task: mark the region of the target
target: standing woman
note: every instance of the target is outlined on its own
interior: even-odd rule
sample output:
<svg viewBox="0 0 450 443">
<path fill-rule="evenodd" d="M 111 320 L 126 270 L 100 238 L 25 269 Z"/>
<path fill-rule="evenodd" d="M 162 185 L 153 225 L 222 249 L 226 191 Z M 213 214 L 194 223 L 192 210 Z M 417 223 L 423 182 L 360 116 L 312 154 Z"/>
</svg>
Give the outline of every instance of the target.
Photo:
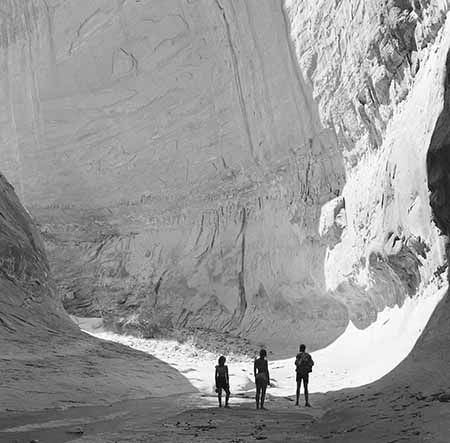
<svg viewBox="0 0 450 443">
<path fill-rule="evenodd" d="M 218 360 L 218 364 L 215 368 L 215 374 L 216 392 L 218 395 L 219 407 L 222 407 L 222 389 L 224 390 L 226 395 L 225 400 L 225 407 L 228 408 L 229 406 L 228 404 L 230 395 L 228 367 L 225 365 L 226 359 L 223 355 Z"/>
<path fill-rule="evenodd" d="M 268 363 L 266 359 L 267 353 L 265 349 L 261 349 L 259 358 L 255 359 L 254 366 L 254 372 L 256 388 L 256 409 L 265 409 L 264 405 L 266 390 L 267 386 L 270 385 L 270 379 L 268 367 Z"/>
</svg>

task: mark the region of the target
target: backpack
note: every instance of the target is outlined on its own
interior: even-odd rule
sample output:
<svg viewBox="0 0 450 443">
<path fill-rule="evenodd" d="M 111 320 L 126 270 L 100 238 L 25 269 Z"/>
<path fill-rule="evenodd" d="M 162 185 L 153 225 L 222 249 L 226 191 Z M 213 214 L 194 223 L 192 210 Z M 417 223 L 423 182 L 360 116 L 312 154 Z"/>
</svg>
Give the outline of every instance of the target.
<svg viewBox="0 0 450 443">
<path fill-rule="evenodd" d="M 296 367 L 296 371 L 300 373 L 305 374 L 312 372 L 312 368 L 314 364 L 313 360 L 309 354 L 305 352 L 306 353 L 301 353 L 297 354 L 295 363 Z"/>
</svg>

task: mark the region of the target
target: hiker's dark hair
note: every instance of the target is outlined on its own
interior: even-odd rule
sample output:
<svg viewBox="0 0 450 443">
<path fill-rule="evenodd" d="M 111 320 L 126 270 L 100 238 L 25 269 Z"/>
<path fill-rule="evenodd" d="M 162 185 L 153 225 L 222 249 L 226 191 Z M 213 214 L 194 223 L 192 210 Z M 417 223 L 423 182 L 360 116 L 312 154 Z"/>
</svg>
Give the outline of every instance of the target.
<svg viewBox="0 0 450 443">
<path fill-rule="evenodd" d="M 306 348 L 307 347 L 303 344 L 301 344 L 299 350 L 301 351 L 299 352 L 304 352 Z"/>
<path fill-rule="evenodd" d="M 261 349 L 259 354 L 260 356 L 260 358 L 265 358 L 267 355 L 267 353 L 265 349 Z"/>
<path fill-rule="evenodd" d="M 218 364 L 219 366 L 223 366 L 224 365 L 226 361 L 226 357 L 224 356 L 220 356 L 218 360 Z"/>
</svg>

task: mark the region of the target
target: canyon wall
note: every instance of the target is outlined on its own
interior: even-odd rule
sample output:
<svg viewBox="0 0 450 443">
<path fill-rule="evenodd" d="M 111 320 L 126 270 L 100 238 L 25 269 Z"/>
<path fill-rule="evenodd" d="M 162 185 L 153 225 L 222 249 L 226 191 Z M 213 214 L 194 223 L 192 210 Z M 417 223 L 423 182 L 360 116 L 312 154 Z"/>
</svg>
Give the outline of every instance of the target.
<svg viewBox="0 0 450 443">
<path fill-rule="evenodd" d="M 24 330 L 31 334 L 34 329 L 40 329 L 48 332 L 67 331 L 76 329 L 64 311 L 60 299 L 57 295 L 54 282 L 49 276 L 49 266 L 41 239 L 28 214 L 23 208 L 14 192 L 13 188 L 7 181 L 4 176 L 0 174 L 0 209 L 1 219 L 0 240 L 1 244 L 0 267 L 0 291 L 2 295 L 0 299 L 0 338 L 2 342 L 2 351 L 8 355 L 9 348 L 16 346 L 15 339 L 21 339 L 15 336 L 18 330 Z"/>
<path fill-rule="evenodd" d="M 327 288 L 347 304 L 365 305 L 352 319 L 358 327 L 363 327 L 373 320 L 383 304 L 402 304 L 405 295 L 418 296 L 428 284 L 436 281 L 438 286 L 445 284 L 445 244 L 432 220 L 427 183 L 426 157 L 434 127 L 443 105 L 443 79 L 446 65 L 443 56 L 448 49 L 447 37 L 442 34 L 450 4 L 446 1 L 411 2 L 407 1 L 339 2 L 322 2 L 306 5 L 296 0 L 285 2 L 292 24 L 292 35 L 299 64 L 313 90 L 322 120 L 335 128 L 344 159 L 347 176 L 341 197 L 324 208 L 323 226 L 330 227 L 333 236 L 338 226 L 340 234 L 339 241 L 328 249 L 325 265 Z M 333 219 L 335 205 L 346 207 Z"/>
<path fill-rule="evenodd" d="M 1 11 L 0 60 L 0 101 L 2 169 L 39 225 L 66 310 L 79 315 L 102 316 L 114 328 L 151 335 L 165 328 L 204 328 L 243 334 L 255 342 L 290 351 L 301 339 L 316 349 L 334 340 L 351 320 L 359 327 L 366 327 L 384 307 L 403 303 L 406 296 L 414 296 L 443 270 L 443 244 L 431 222 L 426 180 L 425 158 L 433 127 L 439 113 L 439 87 L 436 102 L 416 111 L 428 114 L 409 131 L 407 124 L 391 131 L 390 123 L 400 111 L 431 53 L 450 5 L 444 1 L 324 1 L 224 0 L 90 1 L 80 6 L 80 1 L 7 0 Z"/>
<path fill-rule="evenodd" d="M 318 435 L 323 436 L 326 428 L 334 441 L 390 441 L 395 434 L 410 441 L 424 441 L 443 442 L 447 441 L 448 417 L 446 413 L 450 396 L 450 385 L 448 379 L 450 331 L 450 298 L 448 292 L 448 269 L 444 263 L 435 273 L 442 276 L 441 283 L 445 294 L 436 307 L 414 348 L 404 360 L 392 371 L 374 383 L 355 389 L 327 394 L 327 406 L 337 401 L 338 407 L 333 411 L 326 413 L 322 419 L 313 425 Z M 423 59 L 421 71 L 400 110 L 391 122 L 388 132 L 393 132 L 389 144 L 397 153 L 394 158 L 406 149 L 420 153 L 419 161 L 415 160 L 412 182 L 422 183 L 426 157 L 426 178 L 430 192 L 429 196 L 434 220 L 444 238 L 448 238 L 450 227 L 448 215 L 448 181 L 449 173 L 448 154 L 450 78 L 450 21 L 447 19 L 427 57 Z M 429 267 L 431 260 L 426 260 L 423 267 Z M 411 229 L 418 230 L 417 224 L 412 224 Z M 449 250 L 447 246 L 445 254 L 449 260 Z M 419 163 L 420 170 L 415 169 Z M 438 242 L 442 245 L 442 237 Z"/>
<path fill-rule="evenodd" d="M 12 186 L 0 175 L 0 347 L 1 351 L 0 368 L 2 379 L 0 386 L 0 412 L 49 408 L 101 403 L 133 397 L 158 396 L 195 391 L 189 382 L 177 371 L 153 357 L 110 342 L 103 342 L 81 332 L 64 311 L 53 280 L 50 275 L 49 266 L 41 238 L 29 215 L 19 201 Z"/>
</svg>

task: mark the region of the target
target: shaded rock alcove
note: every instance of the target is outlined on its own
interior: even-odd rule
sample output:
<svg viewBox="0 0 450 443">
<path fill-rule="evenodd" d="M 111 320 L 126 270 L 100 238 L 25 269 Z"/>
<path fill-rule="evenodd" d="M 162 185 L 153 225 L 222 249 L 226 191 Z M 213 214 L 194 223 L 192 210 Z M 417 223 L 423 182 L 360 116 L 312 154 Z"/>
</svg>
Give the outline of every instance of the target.
<svg viewBox="0 0 450 443">
<path fill-rule="evenodd" d="M 0 412 L 11 411 L 38 410 L 80 405 L 99 404 L 123 399 L 165 395 L 177 392 L 196 392 L 188 380 L 172 367 L 151 356 L 114 343 L 101 341 L 81 332 L 64 311 L 53 280 L 41 238 L 29 215 L 19 201 L 12 186 L 0 174 L 0 368 L 2 379 L 0 386 Z"/>
</svg>

